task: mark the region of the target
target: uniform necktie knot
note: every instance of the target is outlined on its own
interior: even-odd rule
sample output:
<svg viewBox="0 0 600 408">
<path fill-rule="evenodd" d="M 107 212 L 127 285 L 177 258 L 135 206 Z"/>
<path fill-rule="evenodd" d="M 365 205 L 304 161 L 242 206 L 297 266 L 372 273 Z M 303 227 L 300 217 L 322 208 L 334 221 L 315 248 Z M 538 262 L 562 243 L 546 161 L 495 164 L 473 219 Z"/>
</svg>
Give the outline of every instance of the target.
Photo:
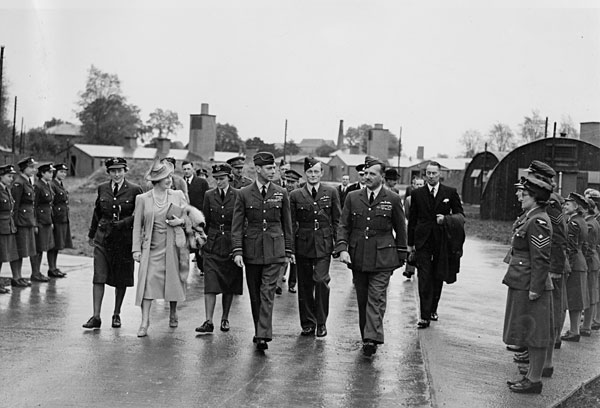
<svg viewBox="0 0 600 408">
<path fill-rule="evenodd" d="M 266 196 L 266 186 L 263 185 L 261 190 L 261 194 L 264 199 Z"/>
<path fill-rule="evenodd" d="M 113 196 L 116 196 L 118 192 L 118 184 L 114 184 L 113 191 Z"/>
<path fill-rule="evenodd" d="M 313 187 L 311 193 L 313 199 L 316 199 L 317 193 L 317 191 L 315 187 Z"/>
<path fill-rule="evenodd" d="M 372 204 L 374 200 L 374 193 L 375 192 L 371 191 L 369 200 L 369 204 Z"/>
<path fill-rule="evenodd" d="M 220 195 L 221 201 L 224 201 L 225 195 L 225 193 L 223 189 L 220 189 Z"/>
</svg>

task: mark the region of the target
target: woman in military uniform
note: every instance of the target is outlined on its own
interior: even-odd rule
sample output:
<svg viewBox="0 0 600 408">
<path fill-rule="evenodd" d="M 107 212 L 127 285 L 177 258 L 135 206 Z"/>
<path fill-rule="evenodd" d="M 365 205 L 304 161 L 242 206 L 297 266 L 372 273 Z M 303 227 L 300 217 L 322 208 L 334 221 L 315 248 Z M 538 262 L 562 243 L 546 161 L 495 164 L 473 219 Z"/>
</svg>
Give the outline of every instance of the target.
<svg viewBox="0 0 600 408">
<path fill-rule="evenodd" d="M 122 158 L 110 158 L 105 161 L 106 170 L 110 177 L 110 181 L 98 185 L 98 194 L 95 204 L 90 229 L 88 235 L 90 245 L 94 247 L 93 306 L 94 314 L 82 327 L 89 329 L 95 329 L 101 326 L 100 314 L 105 284 L 115 287 L 115 306 L 112 318 L 112 327 L 117 328 L 121 327 L 120 311 L 127 287 L 133 286 L 134 262 L 131 255 L 133 216 L 136 196 L 142 193 L 141 187 L 126 180 L 125 175 L 128 169 L 126 160 Z"/>
<path fill-rule="evenodd" d="M 566 341 L 578 342 L 580 338 L 579 326 L 582 310 L 589 308 L 589 298 L 587 276 L 587 263 L 583 253 L 583 246 L 587 244 L 588 236 L 588 229 L 582 213 L 587 210 L 587 203 L 584 197 L 577 193 L 571 192 L 563 205 L 564 210 L 567 217 L 567 253 L 569 269 L 569 273 L 566 284 L 567 294 L 567 298 L 566 307 L 569 312 L 570 328 L 560 339 Z"/>
<path fill-rule="evenodd" d="M 588 228 L 588 238 L 587 245 L 584 246 L 584 254 L 588 268 L 588 290 L 590 303 L 590 307 L 584 310 L 584 318 L 582 326 L 580 329 L 580 335 L 587 337 L 591 336 L 591 331 L 592 319 L 595 315 L 596 308 L 599 301 L 599 280 L 600 260 L 598 252 L 598 245 L 600 242 L 600 225 L 595 217 L 595 212 L 596 206 L 594 201 L 590 198 L 586 198 L 588 209 L 587 213 L 584 217 Z"/>
<path fill-rule="evenodd" d="M 205 274 L 204 283 L 205 309 L 206 321 L 195 330 L 200 333 L 211 333 L 214 329 L 213 318 L 217 294 L 222 294 L 222 314 L 220 326 L 220 331 L 228 331 L 230 327 L 228 318 L 234 295 L 241 295 L 243 291 L 243 276 L 242 269 L 235 264 L 231 257 L 231 229 L 234 205 L 239 191 L 231 187 L 229 183 L 232 169 L 228 164 L 220 164 L 212 166 L 212 174 L 217 183 L 216 188 L 210 190 L 204 195 L 203 212 L 205 214 L 208 239 L 207 244 L 204 248 L 204 259 L 203 270 Z"/>
<path fill-rule="evenodd" d="M 42 259 L 42 253 L 51 249 L 54 247 L 54 240 L 52 218 L 52 208 L 54 193 L 51 185 L 54 168 L 51 164 L 43 164 L 38 167 L 37 180 L 34 185 L 34 194 L 35 200 L 34 204 L 37 228 L 37 232 L 35 235 L 36 248 L 37 254 L 32 258 L 32 262 L 36 262 L 34 270 L 39 273 Z"/>
<path fill-rule="evenodd" d="M 57 259 L 59 250 L 67 248 L 73 248 L 70 226 L 69 215 L 69 197 L 68 192 L 63 185 L 63 181 L 66 177 L 68 168 L 65 164 L 56 164 L 53 174 L 52 186 L 54 193 L 54 197 L 52 209 L 52 215 L 54 243 L 54 247 L 46 253 L 49 266 L 48 276 L 59 278 L 66 276 L 66 274 L 57 268 Z"/>
<path fill-rule="evenodd" d="M 542 180 L 529 176 L 516 186 L 522 191 L 518 198 L 525 213 L 514 224 L 510 252 L 506 260 L 510 264 L 502 282 L 508 287 L 503 336 L 503 340 L 507 345 L 528 346 L 530 363 L 528 372 L 521 380 L 508 382 L 511 391 L 519 393 L 541 393 L 543 369 L 547 347 L 554 344 L 552 304 L 551 292 L 553 288 L 549 273 L 552 229 L 550 220 L 545 210 L 545 204 L 551 195 L 552 187 Z"/>
<path fill-rule="evenodd" d="M 0 167 L 0 268 L 3 262 L 10 262 L 12 274 L 12 282 L 16 282 L 15 286 L 28 286 L 26 285 L 19 285 L 19 282 L 22 278 L 19 271 L 14 268 L 14 263 L 19 257 L 17 249 L 16 233 L 17 231 L 14 221 L 14 208 L 15 202 L 10 191 L 10 186 L 16 173 L 12 165 L 5 165 Z M 10 290 L 0 285 L 0 294 L 10 293 Z"/>
</svg>

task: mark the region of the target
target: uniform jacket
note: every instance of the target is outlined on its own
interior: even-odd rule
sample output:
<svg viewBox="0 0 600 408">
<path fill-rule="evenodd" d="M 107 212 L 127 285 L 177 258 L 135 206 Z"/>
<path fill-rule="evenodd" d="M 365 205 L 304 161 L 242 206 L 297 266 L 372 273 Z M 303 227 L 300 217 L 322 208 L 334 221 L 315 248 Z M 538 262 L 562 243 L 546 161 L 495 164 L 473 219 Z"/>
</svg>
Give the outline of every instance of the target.
<svg viewBox="0 0 600 408">
<path fill-rule="evenodd" d="M 363 186 L 361 186 L 359 182 L 354 182 L 356 183 L 353 183 L 348 186 L 346 194 L 349 194 L 350 192 L 359 190 L 363 188 Z"/>
<path fill-rule="evenodd" d="M 340 185 L 336 187 L 336 188 L 339 198 L 341 206 L 342 207 L 343 207 L 345 199 L 349 191 L 350 184 L 346 186 L 346 190 L 342 192 L 342 186 Z"/>
<path fill-rule="evenodd" d="M 15 223 L 17 227 L 32 227 L 36 226 L 36 219 L 34 210 L 35 194 L 34 188 L 28 179 L 21 174 L 17 174 L 11 188 L 11 193 L 15 201 Z"/>
<path fill-rule="evenodd" d="M 238 189 L 240 189 L 253 183 L 253 180 L 245 176 L 237 177 L 234 175 L 232 175 L 232 180 L 230 184 L 231 187 Z"/>
<path fill-rule="evenodd" d="M 431 198 L 428 185 L 411 191 L 411 198 L 408 227 L 408 246 L 415 246 L 417 251 L 424 246 L 431 237 L 436 243 L 440 242 L 442 231 L 442 226 L 436 223 L 436 215 L 464 214 L 460 198 L 456 189 L 446 186 L 440 183 L 434 200 Z"/>
<path fill-rule="evenodd" d="M 187 192 L 189 199 L 190 204 L 198 209 L 202 209 L 205 195 L 209 188 L 208 182 L 204 179 L 194 175 L 191 181 L 187 186 Z"/>
<path fill-rule="evenodd" d="M 11 194 L 10 189 L 1 184 L 0 185 L 0 235 L 6 235 L 15 234 L 17 231 L 16 226 L 14 220 L 14 214 L 15 202 Z"/>
<path fill-rule="evenodd" d="M 540 295 L 545 290 L 552 290 L 553 286 L 549 275 L 552 229 L 550 220 L 543 208 L 537 207 L 518 219 L 513 226 L 513 233 L 511 243 L 511 249 L 507 262 L 509 263 L 508 270 L 503 279 L 503 283 L 513 289 L 530 291 Z"/>
<path fill-rule="evenodd" d="M 96 244 L 106 247 L 108 246 L 112 247 L 119 248 L 123 254 L 129 253 L 129 257 L 131 257 L 131 246 L 133 222 L 133 216 L 136 196 L 142 193 L 142 188 L 138 185 L 124 180 L 115 198 L 111 188 L 111 182 L 106 182 L 99 185 L 91 223 L 88 235 L 88 238 L 93 239 Z"/>
<path fill-rule="evenodd" d="M 546 210 L 552 225 L 551 261 L 550 268 L 550 273 L 563 274 L 565 270 L 566 254 L 567 241 L 566 238 L 566 227 L 565 218 L 562 209 L 561 202 L 564 201 L 553 192 L 546 208 Z"/>
<path fill-rule="evenodd" d="M 295 247 L 294 248 L 296 257 L 315 258 L 328 257 L 332 255 L 341 213 L 340 200 L 336 188 L 320 184 L 315 200 L 305 186 L 290 193 L 290 204 L 292 221 L 294 228 Z"/>
<path fill-rule="evenodd" d="M 406 222 L 399 195 L 382 188 L 371 205 L 367 196 L 367 188 L 351 192 L 347 196 L 339 225 L 335 252 L 348 251 L 352 262 L 350 266 L 354 271 L 371 272 L 392 271 L 401 265 L 400 261 L 406 259 Z"/>
<path fill-rule="evenodd" d="M 567 222 L 567 256 L 571 271 L 576 272 L 587 272 L 587 263 L 583 254 L 583 246 L 587 245 L 588 235 L 588 230 L 587 225 L 582 215 L 576 213 L 569 218 Z"/>
<path fill-rule="evenodd" d="M 257 185 L 254 181 L 252 184 L 241 189 L 235 202 L 232 225 L 232 236 L 233 256 L 243 255 L 245 262 L 252 264 L 260 264 L 267 265 L 273 263 L 283 263 L 293 252 L 292 224 L 291 219 L 289 197 L 285 189 L 270 182 L 264 200 Z"/>
<path fill-rule="evenodd" d="M 69 222 L 69 193 L 59 181 L 53 178 L 51 184 L 54 194 L 53 204 L 52 209 L 52 220 L 54 224 L 65 224 Z"/>
<path fill-rule="evenodd" d="M 209 190 L 205 195 L 204 200 L 203 211 L 206 221 L 206 227 L 207 241 L 203 249 L 204 252 L 224 257 L 230 256 L 232 252 L 231 232 L 234 207 L 239 191 L 230 186 L 227 190 L 223 201 L 221 200 L 219 188 Z"/>
<path fill-rule="evenodd" d="M 52 225 L 52 212 L 54 193 L 51 186 L 51 182 L 47 183 L 38 178 L 34 184 L 35 200 L 34 206 L 37 225 Z"/>
<path fill-rule="evenodd" d="M 588 239 L 587 244 L 584 248 L 584 255 L 586 259 L 588 267 L 588 272 L 597 272 L 600 268 L 600 260 L 598 252 L 598 245 L 600 242 L 600 225 L 593 215 L 589 215 L 585 217 L 588 228 Z"/>
</svg>

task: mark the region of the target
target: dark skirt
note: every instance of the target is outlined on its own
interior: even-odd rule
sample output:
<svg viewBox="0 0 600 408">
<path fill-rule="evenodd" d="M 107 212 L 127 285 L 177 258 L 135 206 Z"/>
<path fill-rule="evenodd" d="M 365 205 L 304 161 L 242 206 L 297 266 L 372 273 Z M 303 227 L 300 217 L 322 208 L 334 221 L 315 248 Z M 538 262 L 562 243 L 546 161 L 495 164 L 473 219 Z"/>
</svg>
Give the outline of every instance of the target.
<svg viewBox="0 0 600 408">
<path fill-rule="evenodd" d="M 134 286 L 134 261 L 130 252 L 128 257 L 122 252 L 117 251 L 98 245 L 94 249 L 94 259 L 93 263 L 94 267 L 93 283 L 98 284 L 105 284 L 117 288 L 130 287 Z"/>
<path fill-rule="evenodd" d="M 557 279 L 551 279 L 554 286 L 554 290 L 552 292 L 553 316 L 554 322 L 554 326 L 555 330 L 561 330 L 564 321 L 563 318 L 563 314 L 566 308 L 565 306 L 566 300 L 566 279 L 564 277 Z"/>
<path fill-rule="evenodd" d="M 17 247 L 16 234 L 8 234 L 6 235 L 0 235 L 0 263 L 13 261 L 19 259 L 19 256 Z"/>
<path fill-rule="evenodd" d="M 18 254 L 19 258 L 24 258 L 32 256 L 37 254 L 36 247 L 36 241 L 35 236 L 34 227 L 17 227 L 16 239 L 17 243 Z"/>
<path fill-rule="evenodd" d="M 38 228 L 38 232 L 35 236 L 35 241 L 36 249 L 38 253 L 47 251 L 53 249 L 54 245 L 54 238 L 52 225 L 39 225 Z"/>
<path fill-rule="evenodd" d="M 204 293 L 213 293 L 217 294 L 222 293 L 229 294 L 242 295 L 243 291 L 243 274 L 242 269 L 237 266 L 230 257 L 222 257 L 218 255 L 205 253 L 204 256 L 203 270 L 205 274 L 204 278 L 205 286 Z"/>
<path fill-rule="evenodd" d="M 578 311 L 586 309 L 589 307 L 589 298 L 587 278 L 587 272 L 576 271 L 572 271 L 569 276 L 566 283 L 567 295 L 566 309 L 570 311 Z"/>
<path fill-rule="evenodd" d="M 54 238 L 54 250 L 60 250 L 68 248 L 73 248 L 72 237 L 69 223 L 61 223 L 59 224 L 54 224 L 54 228 L 53 232 Z"/>
<path fill-rule="evenodd" d="M 552 296 L 550 291 L 544 291 L 541 297 L 534 301 L 530 301 L 528 297 L 528 291 L 509 288 L 508 291 L 504 323 L 503 340 L 507 344 L 531 347 L 544 348 L 554 343 L 554 328 L 552 300 Z"/>
<path fill-rule="evenodd" d="M 594 305 L 598 303 L 599 300 L 598 295 L 598 283 L 599 279 L 598 275 L 598 271 L 591 271 L 593 272 L 588 271 L 587 276 L 588 274 L 588 285 L 589 301 L 590 305 Z"/>
</svg>

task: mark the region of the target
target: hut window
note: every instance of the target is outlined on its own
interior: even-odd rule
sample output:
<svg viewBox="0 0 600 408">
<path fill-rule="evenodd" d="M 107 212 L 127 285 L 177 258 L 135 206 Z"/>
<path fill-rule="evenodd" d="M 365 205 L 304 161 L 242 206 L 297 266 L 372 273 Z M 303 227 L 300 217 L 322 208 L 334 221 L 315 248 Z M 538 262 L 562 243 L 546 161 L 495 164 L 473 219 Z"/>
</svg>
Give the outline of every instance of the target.
<svg viewBox="0 0 600 408">
<path fill-rule="evenodd" d="M 472 172 L 470 177 L 473 178 L 478 178 L 481 173 L 481 169 L 474 169 Z"/>
<path fill-rule="evenodd" d="M 600 184 L 600 171 L 588 171 L 588 184 Z"/>
</svg>

